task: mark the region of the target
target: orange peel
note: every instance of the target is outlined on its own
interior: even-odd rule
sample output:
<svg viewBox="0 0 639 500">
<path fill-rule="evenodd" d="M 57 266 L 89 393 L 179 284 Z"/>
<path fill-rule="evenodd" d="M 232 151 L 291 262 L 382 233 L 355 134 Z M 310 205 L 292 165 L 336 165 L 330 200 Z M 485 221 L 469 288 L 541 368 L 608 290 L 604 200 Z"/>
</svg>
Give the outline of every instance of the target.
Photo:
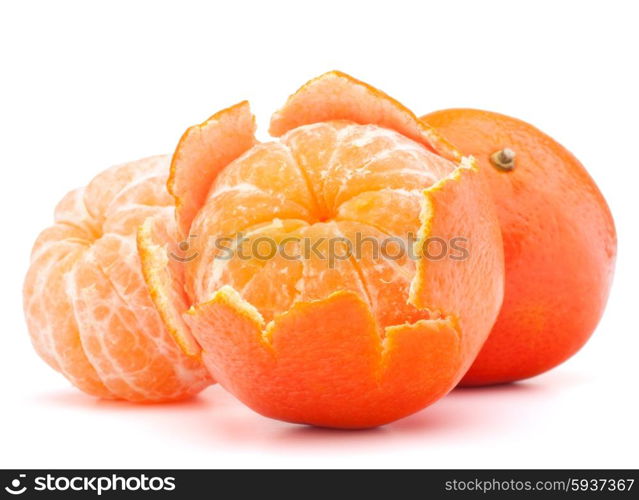
<svg viewBox="0 0 639 500">
<path fill-rule="evenodd" d="M 175 199 L 178 228 L 185 234 L 198 208 L 203 202 L 210 186 L 217 173 L 231 161 L 255 144 L 254 132 L 256 124 L 246 100 L 216 113 L 202 123 L 189 128 L 182 136 L 172 157 L 167 188 Z M 220 149 L 216 146 L 223 141 L 225 147 Z M 186 164 L 187 168 L 182 167 Z"/>
<path fill-rule="evenodd" d="M 501 310 L 489 338 L 462 381 L 463 385 L 484 385 L 509 382 L 537 375 L 558 365 L 577 352 L 589 339 L 603 314 L 613 278 L 617 249 L 617 238 L 613 219 L 605 199 L 580 161 L 563 146 L 535 127 L 518 119 L 494 112 L 462 108 L 436 111 L 422 117 L 467 153 L 475 156 L 496 208 L 504 241 L 506 292 Z"/>
</svg>

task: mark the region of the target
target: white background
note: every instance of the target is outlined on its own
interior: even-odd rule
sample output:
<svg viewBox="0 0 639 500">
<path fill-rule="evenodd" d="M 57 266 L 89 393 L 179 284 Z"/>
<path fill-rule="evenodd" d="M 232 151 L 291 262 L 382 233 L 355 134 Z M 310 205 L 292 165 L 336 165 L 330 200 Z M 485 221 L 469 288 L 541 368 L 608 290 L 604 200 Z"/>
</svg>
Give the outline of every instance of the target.
<svg viewBox="0 0 639 500">
<path fill-rule="evenodd" d="M 639 182 L 638 13 L 635 2 L 502 2 L 350 1 L 228 2 L 64 2 L 3 2 L 0 11 L 0 212 L 1 220 L 0 467 L 539 467 L 638 467 L 638 384 L 639 328 L 637 319 Z M 80 393 L 38 359 L 31 347 L 22 315 L 21 290 L 30 248 L 39 230 L 51 222 L 53 205 L 71 188 L 83 184 L 109 165 L 172 150 L 183 130 L 220 109 L 248 97 L 264 136 L 270 114 L 305 80 L 331 69 L 341 69 L 388 92 L 420 114 L 443 107 L 464 106 L 496 110 L 528 120 L 561 141 L 583 161 L 609 201 L 619 232 L 619 253 L 616 277 L 608 308 L 591 342 L 575 357 L 552 372 L 518 384 L 488 389 L 458 390 L 425 411 L 383 428 L 357 432 L 323 430 L 268 420 L 243 407 L 219 387 L 210 388 L 194 401 L 166 406 L 140 406 L 95 400 Z"/>
</svg>

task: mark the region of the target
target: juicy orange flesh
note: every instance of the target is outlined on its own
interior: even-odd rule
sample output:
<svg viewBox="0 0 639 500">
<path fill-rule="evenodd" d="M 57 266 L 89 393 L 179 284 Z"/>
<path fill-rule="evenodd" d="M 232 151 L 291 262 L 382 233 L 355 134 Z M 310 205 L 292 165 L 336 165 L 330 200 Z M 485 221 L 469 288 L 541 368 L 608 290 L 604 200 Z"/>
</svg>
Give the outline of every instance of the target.
<svg viewBox="0 0 639 500">
<path fill-rule="evenodd" d="M 167 331 L 150 298 L 141 272 L 135 237 L 136 229 L 150 216 L 161 218 L 167 227 L 175 227 L 172 200 L 165 187 L 168 170 L 168 157 L 154 157 L 110 168 L 96 177 L 87 187 L 69 193 L 56 208 L 54 225 L 42 232 L 34 247 L 24 290 L 25 313 L 32 341 L 38 353 L 55 369 L 61 372 L 77 387 L 96 396 L 146 402 L 179 399 L 196 393 L 211 381 L 200 362 L 183 355 Z"/>
<path fill-rule="evenodd" d="M 423 204 L 423 190 L 454 170 L 455 165 L 401 134 L 375 125 L 360 125 L 346 121 L 329 121 L 299 127 L 288 132 L 279 141 L 256 145 L 220 172 L 191 228 L 197 259 L 186 265 L 186 287 L 194 304 L 207 302 L 223 285 L 230 285 L 268 321 L 289 310 L 296 303 L 323 299 L 339 289 L 353 292 L 369 305 L 380 328 L 434 317 L 430 313 L 408 304 L 409 287 L 415 272 L 415 261 L 408 256 L 409 235 L 417 236 Z M 346 249 L 334 238 L 346 238 L 355 247 L 358 240 L 370 242 L 360 244 L 361 252 L 348 258 L 329 259 L 332 244 L 335 257 L 345 255 Z M 236 249 L 231 258 L 220 259 L 220 238 L 225 238 L 223 247 Z M 286 240 L 286 255 L 301 256 L 294 260 L 271 249 Z M 380 249 L 384 244 L 389 258 L 374 254 L 374 239 Z M 311 245 L 327 258 L 308 252 Z M 396 257 L 401 249 L 399 241 L 405 242 L 403 256 Z M 238 233 L 246 239 L 238 248 Z"/>
</svg>

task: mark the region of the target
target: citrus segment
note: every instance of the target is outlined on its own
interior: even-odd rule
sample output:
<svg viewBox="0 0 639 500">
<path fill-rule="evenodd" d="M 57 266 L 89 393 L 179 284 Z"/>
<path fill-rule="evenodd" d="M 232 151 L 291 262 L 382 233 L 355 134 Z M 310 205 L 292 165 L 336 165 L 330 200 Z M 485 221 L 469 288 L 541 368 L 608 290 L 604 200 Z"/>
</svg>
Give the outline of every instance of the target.
<svg viewBox="0 0 639 500">
<path fill-rule="evenodd" d="M 141 274 L 134 234 L 127 237 L 109 234 L 96 241 L 75 267 L 73 277 L 74 282 L 72 292 L 76 317 L 80 328 L 82 341 L 87 355 L 106 386 L 118 397 L 137 402 L 153 401 L 158 402 L 178 399 L 201 389 L 207 384 L 208 378 L 202 371 L 198 360 L 184 357 L 168 333 L 151 300 Z"/>
<path fill-rule="evenodd" d="M 71 299 L 67 293 L 68 285 L 67 276 L 77 260 L 87 248 L 84 231 L 66 224 L 58 224 L 44 231 L 36 242 L 30 267 L 25 280 L 24 289 L 24 305 L 25 315 L 32 342 L 38 354 L 52 367 L 61 373 L 80 389 L 95 396 L 109 398 L 113 395 L 104 385 L 88 359 L 82 346 Z"/>
</svg>

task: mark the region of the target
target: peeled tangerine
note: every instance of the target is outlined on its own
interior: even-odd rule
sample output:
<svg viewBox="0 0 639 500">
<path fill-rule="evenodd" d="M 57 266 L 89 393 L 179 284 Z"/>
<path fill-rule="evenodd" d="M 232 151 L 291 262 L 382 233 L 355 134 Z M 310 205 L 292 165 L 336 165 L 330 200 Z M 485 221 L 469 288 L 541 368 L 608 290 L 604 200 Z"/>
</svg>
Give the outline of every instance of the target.
<svg viewBox="0 0 639 500">
<path fill-rule="evenodd" d="M 536 375 L 557 365 L 572 355 L 588 340 L 603 312 L 611 285 L 616 255 L 616 235 L 613 220 L 605 200 L 592 179 L 578 160 L 557 142 L 528 123 L 498 113 L 469 109 L 450 109 L 431 113 L 422 117 L 466 153 L 474 155 L 479 162 L 481 174 L 489 184 L 500 221 L 504 242 L 506 277 L 504 303 L 492 332 L 477 359 L 463 379 L 465 385 L 478 385 L 512 381 Z"/>
<path fill-rule="evenodd" d="M 169 160 L 165 155 L 113 167 L 97 176 L 87 187 L 70 192 L 58 205 L 55 212 L 55 224 L 42 232 L 35 243 L 24 288 L 24 305 L 29 332 L 36 350 L 45 361 L 83 391 L 99 397 L 144 402 L 169 401 L 191 396 L 212 382 L 200 360 L 183 354 L 171 337 L 152 301 L 142 274 L 136 243 L 136 231 L 148 216 L 158 217 L 168 235 L 175 232 L 173 199 L 165 189 Z"/>
<path fill-rule="evenodd" d="M 201 358 L 215 380 L 260 414 L 287 421 L 346 428 L 377 426 L 406 416 L 441 398 L 456 385 L 476 357 L 498 313 L 503 298 L 503 244 L 493 204 L 472 159 L 462 157 L 411 112 L 381 92 L 346 75 L 333 71 L 307 83 L 273 116 L 270 132 L 280 140 L 259 144 L 254 137 L 254 120 L 246 102 L 221 111 L 184 134 L 173 157 L 168 187 L 175 199 L 179 238 L 188 243 L 189 257 L 176 262 L 170 255 L 171 236 L 165 217 L 149 217 L 138 232 L 138 245 L 148 288 L 161 317 L 184 351 L 196 359 Z M 330 259 L 331 241 L 408 239 L 411 232 L 417 237 L 414 247 L 418 258 L 376 256 L 371 245 L 361 245 L 361 255 Z M 466 243 L 465 258 L 430 258 L 425 246 L 435 239 L 445 245 L 457 237 Z M 268 252 L 271 241 L 287 251 Z M 302 247 L 308 244 L 319 252 L 306 253 Z M 221 258 L 220 241 L 225 241 L 225 258 Z M 254 245 L 239 242 L 239 234 Z"/>
</svg>

